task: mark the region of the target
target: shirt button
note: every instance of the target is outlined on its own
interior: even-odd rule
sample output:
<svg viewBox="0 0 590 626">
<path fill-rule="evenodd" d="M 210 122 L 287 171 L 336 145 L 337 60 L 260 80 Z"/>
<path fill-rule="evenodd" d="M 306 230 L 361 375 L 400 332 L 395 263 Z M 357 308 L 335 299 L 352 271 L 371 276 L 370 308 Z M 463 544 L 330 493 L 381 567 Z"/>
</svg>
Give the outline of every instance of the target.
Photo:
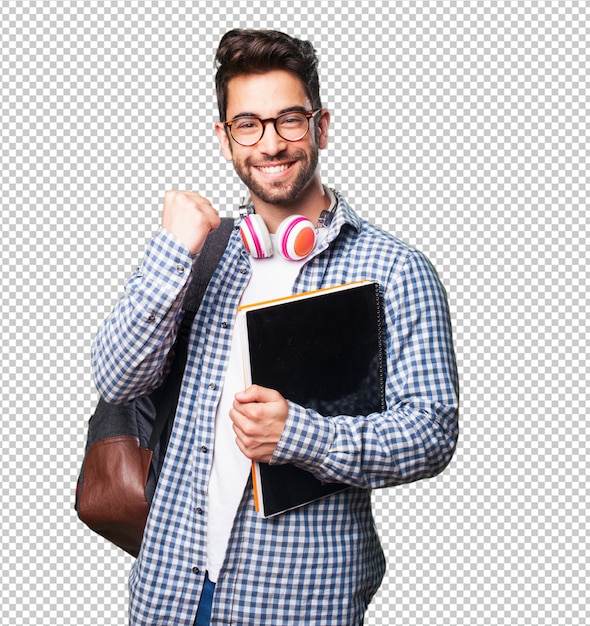
<svg viewBox="0 0 590 626">
<path fill-rule="evenodd" d="M 208 450 L 207 446 L 203 446 L 202 445 L 201 450 L 203 453 L 207 453 L 208 451 Z"/>
<path fill-rule="evenodd" d="M 183 265 L 179 264 L 175 266 L 177 267 L 176 268 L 177 272 L 181 274 L 184 273 L 185 269 Z"/>
<path fill-rule="evenodd" d="M 153 315 L 151 315 L 148 317 L 148 321 L 150 322 L 154 322 L 156 319 L 157 318 Z"/>
<path fill-rule="evenodd" d="M 246 274 L 248 270 L 246 267 L 241 267 L 239 271 L 240 271 L 241 274 Z"/>
<path fill-rule="evenodd" d="M 209 385 L 209 389 L 214 390 L 218 389 L 217 388 L 217 385 L 214 383 L 210 383 Z"/>
<path fill-rule="evenodd" d="M 222 321 L 221 326 L 223 329 L 227 329 L 228 328 L 228 324 L 227 322 L 223 322 Z"/>
<path fill-rule="evenodd" d="M 199 506 L 196 510 L 196 511 L 199 515 L 203 513 L 203 509 L 200 507 Z"/>
<path fill-rule="evenodd" d="M 199 574 L 200 573 L 200 569 L 196 566 L 192 568 L 192 572 L 195 574 Z"/>
</svg>

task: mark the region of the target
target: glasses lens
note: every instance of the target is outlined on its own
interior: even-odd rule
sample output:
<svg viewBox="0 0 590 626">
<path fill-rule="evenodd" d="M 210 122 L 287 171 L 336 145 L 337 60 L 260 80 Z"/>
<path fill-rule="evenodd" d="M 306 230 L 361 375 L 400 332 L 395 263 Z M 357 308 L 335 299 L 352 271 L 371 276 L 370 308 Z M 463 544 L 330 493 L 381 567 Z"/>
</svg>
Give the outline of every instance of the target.
<svg viewBox="0 0 590 626">
<path fill-rule="evenodd" d="M 297 112 L 292 112 L 281 115 L 277 118 L 276 127 L 279 134 L 283 139 L 291 141 L 296 141 L 303 138 L 307 134 L 309 126 L 308 118 L 303 113 Z"/>
<path fill-rule="evenodd" d="M 237 142 L 243 145 L 253 145 L 259 140 L 263 132 L 263 126 L 261 121 L 254 117 L 243 117 L 235 120 L 232 124 L 230 130 L 233 137 Z"/>
</svg>

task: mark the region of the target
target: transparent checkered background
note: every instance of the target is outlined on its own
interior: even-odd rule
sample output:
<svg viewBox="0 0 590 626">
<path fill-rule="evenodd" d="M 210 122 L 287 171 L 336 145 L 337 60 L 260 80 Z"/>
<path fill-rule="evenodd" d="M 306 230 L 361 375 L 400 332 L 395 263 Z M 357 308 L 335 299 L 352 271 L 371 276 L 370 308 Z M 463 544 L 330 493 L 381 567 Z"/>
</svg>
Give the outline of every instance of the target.
<svg viewBox="0 0 590 626">
<path fill-rule="evenodd" d="M 323 180 L 342 191 L 363 215 L 423 250 L 432 259 L 449 293 L 462 390 L 461 440 L 453 463 L 436 479 L 374 493 L 375 514 L 388 562 L 387 576 L 367 615 L 366 626 L 407 625 L 586 624 L 587 476 L 587 314 L 588 4 L 583 0 L 305 1 L 301 2 L 37 1 L 3 0 L 0 11 L 0 112 L 2 385 L 1 390 L 1 623 L 8 625 L 125 625 L 131 559 L 84 528 L 73 511 L 74 486 L 85 442 L 86 423 L 96 400 L 89 369 L 89 345 L 158 224 L 162 196 L 167 188 L 189 188 L 205 194 L 223 214 L 233 214 L 243 188 L 221 156 L 211 128 L 216 117 L 212 57 L 222 33 L 233 27 L 272 27 L 312 40 L 320 55 L 323 98 L 333 115 L 331 146 L 321 156 Z"/>
</svg>

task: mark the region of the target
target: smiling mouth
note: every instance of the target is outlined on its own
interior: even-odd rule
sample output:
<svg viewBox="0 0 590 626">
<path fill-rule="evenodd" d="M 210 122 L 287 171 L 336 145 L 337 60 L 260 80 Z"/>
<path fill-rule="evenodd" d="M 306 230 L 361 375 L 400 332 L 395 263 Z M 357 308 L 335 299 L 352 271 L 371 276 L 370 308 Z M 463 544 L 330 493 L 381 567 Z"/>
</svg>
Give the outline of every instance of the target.
<svg viewBox="0 0 590 626">
<path fill-rule="evenodd" d="M 277 174 L 286 171 L 292 166 L 292 162 L 287 164 L 274 165 L 266 166 L 256 166 L 256 169 L 264 173 L 269 174 Z"/>
</svg>

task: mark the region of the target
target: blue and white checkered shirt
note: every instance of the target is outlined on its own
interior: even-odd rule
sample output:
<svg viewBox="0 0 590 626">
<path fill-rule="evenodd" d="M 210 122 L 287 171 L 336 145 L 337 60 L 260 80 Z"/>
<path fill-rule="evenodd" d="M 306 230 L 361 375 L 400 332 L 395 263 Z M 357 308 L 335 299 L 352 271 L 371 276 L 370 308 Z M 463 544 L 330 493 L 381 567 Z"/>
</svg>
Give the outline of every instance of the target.
<svg viewBox="0 0 590 626">
<path fill-rule="evenodd" d="M 328 482 L 345 482 L 353 488 L 267 521 L 254 511 L 251 481 L 246 488 L 233 525 L 227 553 L 215 590 L 211 623 L 245 626 L 354 626 L 362 624 L 363 615 L 385 572 L 384 558 L 371 513 L 370 490 L 437 475 L 450 461 L 457 439 L 457 378 L 446 296 L 433 268 L 423 255 L 360 218 L 338 194 L 338 206 L 327 238 L 303 267 L 292 289 L 296 293 L 367 278 L 380 284 L 384 302 L 387 356 L 386 411 L 365 416 L 322 416 L 291 403 L 288 421 L 271 462 L 297 464 Z M 131 625 L 193 626 L 204 579 L 207 555 L 207 486 L 212 463 L 216 407 L 221 393 L 238 303 L 250 276 L 250 261 L 235 230 L 193 323 L 187 364 L 174 427 L 146 529 L 142 549 L 130 575 Z M 93 346 L 93 374 L 99 391 L 108 401 L 125 402 L 155 389 L 164 375 L 167 355 L 174 341 L 193 260 L 186 249 L 162 228 L 149 244 L 141 266 L 126 284 L 126 293 L 100 329 Z"/>
</svg>

